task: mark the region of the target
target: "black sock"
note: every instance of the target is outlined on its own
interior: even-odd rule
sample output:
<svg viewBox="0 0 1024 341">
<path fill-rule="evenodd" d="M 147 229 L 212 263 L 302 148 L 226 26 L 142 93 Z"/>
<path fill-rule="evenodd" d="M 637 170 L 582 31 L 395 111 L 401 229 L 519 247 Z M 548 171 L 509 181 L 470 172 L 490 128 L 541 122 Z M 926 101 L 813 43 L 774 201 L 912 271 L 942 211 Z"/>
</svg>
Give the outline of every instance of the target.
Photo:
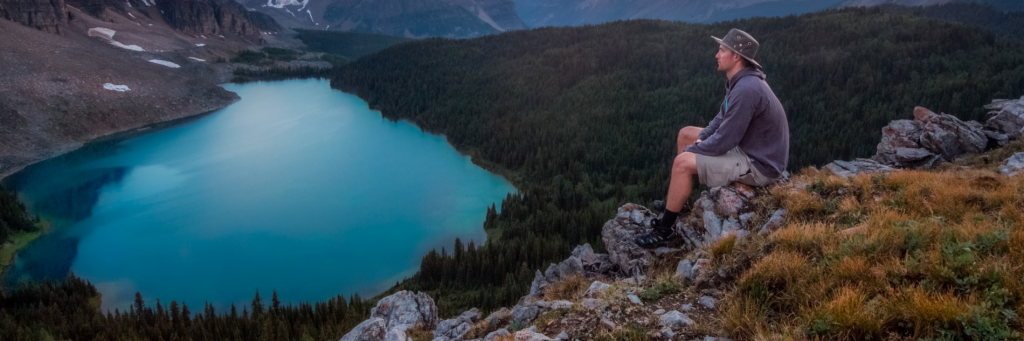
<svg viewBox="0 0 1024 341">
<path fill-rule="evenodd" d="M 670 229 L 674 224 L 676 220 L 679 215 L 679 212 L 674 212 L 670 210 L 666 209 L 663 213 L 656 228 Z"/>
</svg>

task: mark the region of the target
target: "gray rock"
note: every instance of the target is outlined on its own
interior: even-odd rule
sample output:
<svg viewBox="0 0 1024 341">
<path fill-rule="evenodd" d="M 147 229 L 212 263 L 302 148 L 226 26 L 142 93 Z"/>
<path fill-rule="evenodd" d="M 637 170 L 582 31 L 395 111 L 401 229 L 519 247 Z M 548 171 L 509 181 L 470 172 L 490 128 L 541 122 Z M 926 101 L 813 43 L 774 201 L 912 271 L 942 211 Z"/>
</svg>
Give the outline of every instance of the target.
<svg viewBox="0 0 1024 341">
<path fill-rule="evenodd" d="M 542 334 L 538 333 L 535 330 L 525 329 L 519 331 L 515 333 L 515 341 L 552 341 L 552 339 Z"/>
<path fill-rule="evenodd" d="M 741 223 L 741 224 L 746 225 L 754 215 L 754 212 L 749 212 L 739 215 L 739 219 Z"/>
<path fill-rule="evenodd" d="M 616 326 L 616 324 L 612 321 L 608 319 L 602 318 L 600 322 L 604 327 L 606 327 L 611 330 L 615 330 Z"/>
<path fill-rule="evenodd" d="M 454 318 L 442 321 L 438 324 L 434 332 L 435 341 L 439 339 L 446 341 L 461 341 L 466 333 L 471 329 L 473 324 L 480 320 L 481 314 L 479 310 L 474 308 L 465 312 Z"/>
<path fill-rule="evenodd" d="M 437 308 L 433 300 L 426 294 L 421 292 L 416 294 L 406 291 L 402 291 L 381 299 L 371 311 L 370 319 L 360 324 L 363 328 L 357 327 L 343 337 L 343 341 L 364 340 L 406 340 L 405 331 L 411 328 L 419 326 L 428 329 L 435 329 L 438 324 Z"/>
<path fill-rule="evenodd" d="M 551 310 L 560 309 L 570 309 L 573 305 L 573 303 L 569 301 L 565 300 L 557 300 L 559 301 L 554 301 L 549 304 L 547 308 Z"/>
<path fill-rule="evenodd" d="M 548 284 L 544 275 L 538 270 L 537 270 L 535 274 L 535 278 L 531 284 L 531 287 L 529 293 L 530 296 L 536 296 L 540 294 L 543 287 Z"/>
<path fill-rule="evenodd" d="M 558 271 L 559 277 L 563 279 L 574 275 L 583 274 L 584 270 L 582 261 L 578 258 L 572 256 L 562 261 L 558 266 Z"/>
<path fill-rule="evenodd" d="M 608 251 L 610 262 L 617 266 L 619 271 L 627 275 L 641 274 L 654 259 L 653 255 L 635 244 L 634 240 L 637 235 L 646 232 L 645 223 L 654 217 L 647 209 L 635 204 L 626 204 L 619 208 L 617 218 L 607 222 L 602 229 L 602 238 Z M 645 220 L 641 223 L 637 223 L 633 216 L 643 216 Z"/>
<path fill-rule="evenodd" d="M 693 261 L 688 259 L 684 259 L 678 263 L 676 271 L 676 275 L 691 280 L 695 279 L 693 268 Z"/>
<path fill-rule="evenodd" d="M 759 232 L 759 234 L 764 235 L 768 234 L 777 230 L 781 227 L 784 222 L 786 213 L 785 209 L 777 209 L 772 215 L 769 219 L 762 227 Z"/>
<path fill-rule="evenodd" d="M 664 309 L 659 309 L 655 311 L 654 314 L 659 315 L 666 313 Z"/>
<path fill-rule="evenodd" d="M 825 166 L 824 168 L 839 176 L 849 178 L 861 173 L 889 172 L 893 170 L 893 168 L 871 159 L 857 159 L 852 161 L 835 161 Z"/>
<path fill-rule="evenodd" d="M 720 237 L 722 233 L 722 218 L 718 217 L 713 210 L 707 210 L 703 212 L 704 226 L 705 231 L 704 237 L 699 246 L 705 246 L 710 245 Z"/>
<path fill-rule="evenodd" d="M 605 301 L 598 299 L 590 298 L 586 298 L 588 299 L 585 299 L 581 302 L 581 306 L 589 310 L 596 310 L 600 309 L 605 305 Z"/>
<path fill-rule="evenodd" d="M 380 341 L 385 339 L 387 321 L 381 318 L 371 318 L 361 323 L 354 328 L 340 339 L 342 341 Z"/>
<path fill-rule="evenodd" d="M 993 132 L 996 136 L 1003 135 L 1007 140 L 1018 139 L 1024 130 L 1024 96 L 1020 99 L 1016 100 L 994 100 L 992 104 L 986 105 L 985 108 L 990 110 L 989 115 L 991 116 L 985 124 L 985 130 Z"/>
<path fill-rule="evenodd" d="M 512 310 L 512 316 L 513 320 L 519 321 L 523 323 L 527 323 L 531 322 L 536 319 L 541 310 L 537 305 L 531 304 L 523 306 L 519 305 L 515 306 Z"/>
<path fill-rule="evenodd" d="M 698 304 L 702 305 L 710 309 L 714 309 L 715 305 L 716 305 L 717 301 L 715 298 L 708 296 L 703 296 L 698 299 Z"/>
<path fill-rule="evenodd" d="M 655 250 L 655 254 L 657 257 L 661 257 L 665 254 L 679 251 L 681 250 L 680 248 L 660 247 L 656 249 Z"/>
<path fill-rule="evenodd" d="M 585 293 L 585 296 L 590 297 L 594 297 L 598 295 L 606 290 L 611 287 L 611 285 L 598 281 L 594 281 Z"/>
<path fill-rule="evenodd" d="M 1006 160 L 1003 165 L 999 166 L 1001 174 L 1008 176 L 1013 176 L 1024 172 L 1024 152 L 1017 152 Z"/>
<path fill-rule="evenodd" d="M 984 133 L 982 124 L 972 121 L 965 122 L 953 116 L 945 114 L 937 114 L 923 107 L 917 107 L 914 111 L 914 121 L 902 120 L 893 121 L 883 129 L 883 137 L 877 148 L 874 160 L 887 165 L 900 168 L 926 168 L 933 167 L 943 161 L 950 161 L 962 155 L 982 152 L 988 144 L 989 137 Z"/>
<path fill-rule="evenodd" d="M 570 338 L 568 334 L 563 331 L 564 332 L 560 332 L 555 338 L 557 340 L 569 340 Z"/>
<path fill-rule="evenodd" d="M 504 307 L 494 312 L 489 315 L 485 319 L 492 328 L 501 325 L 505 320 L 511 316 L 511 310 Z"/>
<path fill-rule="evenodd" d="M 678 311 L 673 310 L 666 313 L 659 318 L 659 322 L 662 327 L 673 329 L 678 329 L 690 326 L 692 326 L 695 322 L 686 315 Z"/>
<path fill-rule="evenodd" d="M 675 336 L 676 333 L 671 330 L 672 329 L 666 328 L 660 331 L 661 335 L 666 338 L 671 339 Z"/>
<path fill-rule="evenodd" d="M 557 282 L 561 279 L 559 273 L 557 265 L 552 263 L 544 273 L 545 278 L 546 282 L 551 283 Z"/>
<path fill-rule="evenodd" d="M 483 340 L 486 341 L 491 341 L 499 337 L 506 337 L 511 335 L 511 334 L 508 330 L 504 329 L 500 329 L 486 335 Z"/>
<path fill-rule="evenodd" d="M 631 294 L 629 295 L 627 295 L 628 300 L 634 304 L 643 305 L 642 301 L 640 300 L 638 296 Z"/>
<path fill-rule="evenodd" d="M 693 305 L 689 303 L 682 305 L 681 308 L 682 311 L 692 311 L 693 309 Z"/>
<path fill-rule="evenodd" d="M 401 327 L 395 327 L 388 331 L 385 335 L 384 341 L 411 341 L 405 333 L 406 329 Z"/>
</svg>

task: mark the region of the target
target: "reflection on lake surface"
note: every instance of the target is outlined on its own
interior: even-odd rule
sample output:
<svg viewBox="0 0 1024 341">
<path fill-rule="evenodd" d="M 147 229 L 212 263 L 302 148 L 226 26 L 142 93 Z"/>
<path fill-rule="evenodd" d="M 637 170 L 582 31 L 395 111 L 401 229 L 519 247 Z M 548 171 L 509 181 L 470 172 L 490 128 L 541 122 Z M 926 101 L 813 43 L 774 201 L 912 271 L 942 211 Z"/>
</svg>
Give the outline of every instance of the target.
<svg viewBox="0 0 1024 341">
<path fill-rule="evenodd" d="M 78 151 L 34 165 L 4 180 L 4 185 L 19 192 L 35 213 L 54 223 L 54 230 L 26 247 L 6 278 L 7 282 L 63 277 L 71 271 L 95 284 L 103 295 L 104 309 L 127 308 L 138 290 L 148 302 L 178 300 L 197 307 L 207 301 L 220 308 L 249 303 L 258 288 L 264 294 L 276 289 L 283 303 L 324 300 L 339 294 L 373 295 L 415 271 L 422 256 L 431 249 L 451 246 L 456 237 L 483 243 L 485 209 L 515 190 L 505 179 L 482 170 L 452 148 L 443 137 L 427 134 L 407 122 L 389 123 L 355 96 L 330 89 L 327 80 L 293 80 L 289 81 L 224 86 L 242 97 L 241 101 L 215 113 L 139 134 L 90 143 Z"/>
</svg>

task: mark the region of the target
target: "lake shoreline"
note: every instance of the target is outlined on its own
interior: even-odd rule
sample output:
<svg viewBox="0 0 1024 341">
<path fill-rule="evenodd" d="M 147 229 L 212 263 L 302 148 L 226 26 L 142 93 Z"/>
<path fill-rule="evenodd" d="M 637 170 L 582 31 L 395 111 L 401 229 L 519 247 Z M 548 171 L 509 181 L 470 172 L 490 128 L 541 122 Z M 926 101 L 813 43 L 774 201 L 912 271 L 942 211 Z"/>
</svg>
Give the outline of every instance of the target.
<svg viewBox="0 0 1024 341">
<path fill-rule="evenodd" d="M 192 302 L 204 298 L 216 305 L 249 300 L 244 294 L 252 288 L 281 293 L 284 301 L 316 301 L 325 292 L 372 296 L 417 271 L 420 258 L 429 251 L 449 247 L 456 238 L 482 245 L 491 240 L 482 225 L 486 209 L 518 191 L 502 173 L 491 173 L 469 154 L 455 149 L 446 137 L 425 131 L 413 123 L 388 120 L 356 95 L 330 88 L 325 78 L 225 85 L 244 99 L 212 116 L 213 111 L 109 134 L 90 141 L 74 152 L 26 168 L 23 172 L 4 178 L 3 185 L 16 193 L 34 214 L 72 220 L 38 236 L 33 245 L 18 251 L 19 262 L 5 268 L 4 279 L 29 279 L 57 278 L 71 272 L 96 284 L 104 294 L 103 307 L 112 309 L 124 305 L 128 293 L 141 292 L 145 297 Z M 183 270 L 214 275 L 229 266 L 233 274 L 212 284 L 192 289 L 177 282 L 187 277 Z M 382 254 L 359 246 L 373 239 L 403 251 Z M 284 265 L 292 258 L 302 259 L 305 268 Z M 265 268 L 279 269 L 270 277 L 261 275 Z M 286 257 L 261 250 L 282 249 Z M 407 208 L 394 215 L 391 204 Z M 324 284 L 295 287 L 299 282 Z M 284 247 L 268 247 L 283 240 Z"/>
</svg>

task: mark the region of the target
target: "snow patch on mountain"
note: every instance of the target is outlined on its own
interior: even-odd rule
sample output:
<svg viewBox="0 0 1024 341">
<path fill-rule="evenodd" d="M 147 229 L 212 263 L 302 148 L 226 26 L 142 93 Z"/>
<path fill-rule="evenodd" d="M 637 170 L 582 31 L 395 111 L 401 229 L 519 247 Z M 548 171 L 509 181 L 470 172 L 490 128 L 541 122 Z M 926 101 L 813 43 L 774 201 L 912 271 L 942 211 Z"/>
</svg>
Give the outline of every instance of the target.
<svg viewBox="0 0 1024 341">
<path fill-rule="evenodd" d="M 150 59 L 152 60 L 148 60 L 149 62 L 165 66 L 172 68 L 180 68 L 180 65 L 167 61 L 155 59 Z"/>
</svg>

